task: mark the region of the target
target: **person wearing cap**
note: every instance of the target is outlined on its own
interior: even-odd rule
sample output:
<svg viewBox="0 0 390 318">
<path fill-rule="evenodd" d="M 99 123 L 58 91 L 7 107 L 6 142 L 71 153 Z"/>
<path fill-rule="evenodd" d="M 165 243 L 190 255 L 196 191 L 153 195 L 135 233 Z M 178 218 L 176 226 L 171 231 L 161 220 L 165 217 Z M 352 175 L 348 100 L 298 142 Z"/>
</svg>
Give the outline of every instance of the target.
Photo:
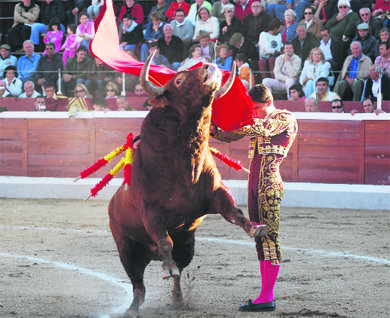
<svg viewBox="0 0 390 318">
<path fill-rule="evenodd" d="M 338 14 L 334 16 L 326 22 L 325 27 L 329 29 L 333 37 L 338 40 L 347 43 L 349 43 L 355 35 L 356 31 L 355 23 L 360 19 L 357 13 L 351 10 L 351 6 L 349 0 L 339 0 L 337 5 L 338 9 Z"/>
<path fill-rule="evenodd" d="M 283 183 L 279 171 L 279 167 L 294 141 L 298 131 L 297 121 L 289 111 L 276 109 L 273 102 L 273 97 L 269 88 L 262 84 L 257 84 L 248 92 L 253 102 L 253 111 L 254 123 L 233 131 L 227 132 L 220 129 L 213 124 L 210 127 L 210 135 L 219 140 L 229 142 L 241 139 L 246 136 L 250 136 L 248 157 L 250 158 L 250 172 L 248 182 L 248 212 L 250 220 L 255 224 L 262 224 L 267 226 L 269 230 L 265 235 L 255 239 L 261 277 L 261 290 L 258 297 L 239 307 L 239 311 L 246 312 L 257 312 L 274 311 L 276 307 L 273 293 L 279 270 L 282 257 L 279 235 L 280 224 L 280 206 L 283 195 Z"/>
<path fill-rule="evenodd" d="M 359 20 L 355 22 L 356 28 L 359 24 L 364 23 L 368 24 L 369 28 L 369 34 L 373 36 L 377 39 L 379 39 L 379 34 L 381 27 L 382 24 L 380 20 L 376 18 L 372 18 L 370 9 L 366 7 L 359 9 L 360 20 L 359 18 Z M 355 34 L 358 35 L 358 33 Z"/>
<path fill-rule="evenodd" d="M 369 32 L 369 25 L 365 23 L 362 23 L 357 26 L 358 36 L 354 37 L 352 41 L 357 41 L 361 43 L 362 47 L 362 52 L 367 56 L 374 62 L 375 60 L 375 48 L 377 44 L 377 41 L 374 36 L 370 35 Z M 349 49 L 347 53 L 349 55 L 351 54 L 351 50 Z"/>
<path fill-rule="evenodd" d="M 32 24 L 38 20 L 40 9 L 39 5 L 30 0 L 22 0 L 21 3 L 16 4 L 14 11 L 14 23 L 11 29 L 8 30 L 8 36 L 13 52 L 21 48 L 24 41 L 30 38 Z"/>
<path fill-rule="evenodd" d="M 362 47 L 360 42 L 356 41 L 352 42 L 350 46 L 352 54 L 348 56 L 345 60 L 342 68 L 337 80 L 334 90 L 341 98 L 343 100 L 347 100 L 360 101 L 363 90 L 365 80 L 369 77 L 369 69 L 372 64 L 371 59 L 362 53 Z"/>
<path fill-rule="evenodd" d="M 0 47 L 0 76 L 2 76 L 5 69 L 7 67 L 12 65 L 15 66 L 17 65 L 17 59 L 15 56 L 11 55 L 10 56 L 11 47 L 7 44 L 2 44 Z"/>
</svg>

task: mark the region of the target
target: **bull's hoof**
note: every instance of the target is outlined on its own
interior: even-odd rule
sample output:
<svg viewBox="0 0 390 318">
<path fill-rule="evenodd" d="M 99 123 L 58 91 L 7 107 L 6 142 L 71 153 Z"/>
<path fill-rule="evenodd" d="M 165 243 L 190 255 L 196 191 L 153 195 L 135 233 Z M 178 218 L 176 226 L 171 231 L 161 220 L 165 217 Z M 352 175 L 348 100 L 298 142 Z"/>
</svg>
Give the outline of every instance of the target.
<svg viewBox="0 0 390 318">
<path fill-rule="evenodd" d="M 253 225 L 249 232 L 249 236 L 252 238 L 257 237 L 262 237 L 268 234 L 269 230 L 269 228 L 267 225 L 263 224 L 259 225 Z"/>
<path fill-rule="evenodd" d="M 180 277 L 180 272 L 178 268 L 174 265 L 173 265 L 169 267 L 167 266 L 163 266 L 162 273 L 162 277 L 163 279 L 167 279 L 173 277 Z"/>
</svg>

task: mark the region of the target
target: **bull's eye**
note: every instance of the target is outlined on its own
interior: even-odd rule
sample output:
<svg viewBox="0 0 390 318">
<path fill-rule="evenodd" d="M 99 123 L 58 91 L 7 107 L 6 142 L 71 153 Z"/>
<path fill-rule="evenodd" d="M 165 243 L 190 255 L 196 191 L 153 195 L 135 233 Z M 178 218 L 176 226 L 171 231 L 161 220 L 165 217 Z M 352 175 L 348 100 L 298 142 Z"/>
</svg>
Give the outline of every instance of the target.
<svg viewBox="0 0 390 318">
<path fill-rule="evenodd" d="M 176 84 L 179 85 L 182 81 L 182 79 L 181 78 L 177 78 L 176 80 Z"/>
</svg>

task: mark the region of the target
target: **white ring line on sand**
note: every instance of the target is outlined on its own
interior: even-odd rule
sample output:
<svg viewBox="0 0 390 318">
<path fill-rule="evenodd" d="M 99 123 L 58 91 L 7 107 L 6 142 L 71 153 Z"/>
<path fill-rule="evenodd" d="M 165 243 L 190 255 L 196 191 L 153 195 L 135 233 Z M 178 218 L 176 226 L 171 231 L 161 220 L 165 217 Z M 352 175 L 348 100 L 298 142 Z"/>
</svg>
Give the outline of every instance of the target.
<svg viewBox="0 0 390 318">
<path fill-rule="evenodd" d="M 283 246 L 282 249 L 319 255 L 324 257 L 343 258 L 347 258 L 364 261 L 372 262 L 385 265 L 390 265 L 390 260 L 382 258 L 373 257 L 362 255 L 358 255 L 347 252 L 336 252 L 317 249 L 310 249 L 295 247 Z M 111 233 L 107 230 L 84 229 L 60 228 L 41 227 L 19 226 L 11 226 L 1 225 L 0 229 L 7 229 L 26 230 L 33 229 L 31 230 L 56 231 L 84 232 L 87 234 L 101 234 L 110 236 Z M 196 236 L 196 241 L 205 241 L 222 244 L 231 244 L 245 246 L 254 246 L 254 243 L 250 241 L 239 240 L 225 239 L 221 239 L 213 237 L 202 237 Z"/>
<path fill-rule="evenodd" d="M 46 259 L 40 258 L 34 256 L 22 255 L 0 252 L 0 256 L 7 257 L 22 259 L 26 259 L 33 262 L 52 265 L 56 267 L 64 269 L 78 272 L 82 274 L 87 275 L 103 280 L 120 287 L 125 291 L 126 295 L 129 294 L 133 297 L 132 285 L 129 283 L 124 283 L 119 279 L 106 274 L 95 271 L 75 265 L 62 262 L 55 261 L 51 261 Z M 116 308 L 113 313 L 116 314 L 123 313 L 130 306 L 124 302 L 124 304 Z M 98 316 L 101 317 L 110 317 L 108 316 Z"/>
</svg>

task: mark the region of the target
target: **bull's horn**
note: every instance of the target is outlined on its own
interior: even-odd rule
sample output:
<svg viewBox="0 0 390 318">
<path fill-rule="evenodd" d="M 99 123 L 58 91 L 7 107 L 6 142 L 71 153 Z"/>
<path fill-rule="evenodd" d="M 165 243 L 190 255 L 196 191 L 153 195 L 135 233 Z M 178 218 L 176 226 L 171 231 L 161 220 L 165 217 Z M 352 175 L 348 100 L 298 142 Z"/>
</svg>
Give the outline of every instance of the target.
<svg viewBox="0 0 390 318">
<path fill-rule="evenodd" d="M 231 73 L 228 79 L 224 85 L 214 94 L 215 99 L 223 97 L 230 89 L 232 86 L 235 78 L 236 70 L 236 65 L 235 61 L 233 61 L 232 66 Z"/>
<path fill-rule="evenodd" d="M 151 62 L 155 56 L 156 55 L 156 51 L 154 51 L 147 59 L 144 64 L 141 70 L 140 77 L 140 83 L 144 90 L 146 92 L 152 96 L 162 95 L 161 94 L 165 91 L 164 87 L 159 87 L 155 85 L 151 82 L 149 80 L 149 70 Z"/>
</svg>

